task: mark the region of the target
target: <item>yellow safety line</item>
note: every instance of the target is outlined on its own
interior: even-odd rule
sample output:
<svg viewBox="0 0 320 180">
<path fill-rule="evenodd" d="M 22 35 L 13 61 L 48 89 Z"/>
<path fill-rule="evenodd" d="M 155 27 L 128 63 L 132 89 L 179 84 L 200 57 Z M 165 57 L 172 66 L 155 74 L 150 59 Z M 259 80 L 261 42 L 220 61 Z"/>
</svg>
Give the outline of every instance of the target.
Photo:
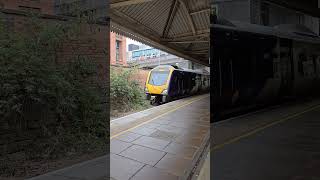
<svg viewBox="0 0 320 180">
<path fill-rule="evenodd" d="M 295 115 L 289 116 L 287 117 L 271 123 L 263 126 L 254 130 L 237 137 L 231 139 L 227 141 L 226 142 L 215 146 L 211 149 L 209 150 L 215 151 L 222 148 L 227 145 L 231 144 L 245 138 L 261 131 L 265 129 L 283 122 L 294 118 L 302 115 L 306 113 L 319 108 L 320 106 L 320 105 L 317 105 L 313 107 L 299 113 L 293 114 Z"/>
<path fill-rule="evenodd" d="M 166 115 L 179 109 L 192 103 L 205 98 L 206 97 L 208 96 L 203 96 L 205 97 L 198 98 L 194 100 L 189 101 L 189 102 L 175 108 L 160 115 L 153 118 L 138 125 L 128 129 L 117 134 L 110 137 L 110 139 L 112 139 L 125 133 L 131 130 L 141 126 L 154 120 L 164 116 L 165 115 Z"/>
</svg>

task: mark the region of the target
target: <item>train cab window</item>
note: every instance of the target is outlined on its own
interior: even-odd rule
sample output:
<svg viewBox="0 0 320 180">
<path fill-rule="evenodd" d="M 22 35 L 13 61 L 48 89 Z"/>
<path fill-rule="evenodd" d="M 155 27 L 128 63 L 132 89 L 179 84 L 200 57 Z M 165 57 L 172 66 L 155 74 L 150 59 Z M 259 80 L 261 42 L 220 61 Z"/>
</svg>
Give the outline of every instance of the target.
<svg viewBox="0 0 320 180">
<path fill-rule="evenodd" d="M 157 86 L 160 86 L 166 84 L 169 74 L 169 71 L 152 71 L 150 76 L 149 83 L 149 84 Z"/>
</svg>

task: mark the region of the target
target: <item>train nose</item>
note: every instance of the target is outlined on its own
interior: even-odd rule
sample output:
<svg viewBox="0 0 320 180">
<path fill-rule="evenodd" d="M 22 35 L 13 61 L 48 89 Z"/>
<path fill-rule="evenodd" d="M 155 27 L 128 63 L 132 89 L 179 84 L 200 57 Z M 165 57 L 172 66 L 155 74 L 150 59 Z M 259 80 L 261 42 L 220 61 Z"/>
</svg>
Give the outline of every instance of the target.
<svg viewBox="0 0 320 180">
<path fill-rule="evenodd" d="M 163 92 L 164 88 L 165 87 L 159 86 L 150 86 L 148 87 L 149 93 L 154 94 L 161 94 Z"/>
</svg>

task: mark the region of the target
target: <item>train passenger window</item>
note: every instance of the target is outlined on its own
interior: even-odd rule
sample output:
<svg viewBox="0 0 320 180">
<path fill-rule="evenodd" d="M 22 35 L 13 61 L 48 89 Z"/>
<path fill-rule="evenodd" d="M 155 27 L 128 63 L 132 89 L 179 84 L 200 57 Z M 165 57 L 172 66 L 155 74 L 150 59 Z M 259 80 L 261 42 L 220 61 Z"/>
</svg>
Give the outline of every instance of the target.
<svg viewBox="0 0 320 180">
<path fill-rule="evenodd" d="M 150 76 L 149 83 L 149 84 L 159 86 L 164 85 L 167 81 L 169 73 L 169 71 L 152 71 Z"/>
<path fill-rule="evenodd" d="M 308 60 L 310 61 L 305 61 L 303 62 L 303 66 L 304 76 L 313 76 L 314 74 L 314 66 L 313 61 L 312 61 Z"/>
<path fill-rule="evenodd" d="M 196 85 L 195 81 L 195 77 L 193 76 L 191 80 L 192 87 L 194 87 Z"/>
<path fill-rule="evenodd" d="M 305 53 L 301 53 L 299 54 L 298 65 L 298 72 L 302 75 L 304 75 L 304 67 L 303 62 L 307 61 L 307 57 Z"/>
<path fill-rule="evenodd" d="M 319 55 L 316 59 L 316 65 L 317 69 L 316 73 L 317 73 L 319 77 L 320 75 L 320 57 Z"/>
<path fill-rule="evenodd" d="M 314 66 L 313 65 L 314 70 L 314 74 L 317 75 L 319 73 L 318 64 L 318 56 L 314 54 L 312 55 L 312 59 Z"/>
</svg>

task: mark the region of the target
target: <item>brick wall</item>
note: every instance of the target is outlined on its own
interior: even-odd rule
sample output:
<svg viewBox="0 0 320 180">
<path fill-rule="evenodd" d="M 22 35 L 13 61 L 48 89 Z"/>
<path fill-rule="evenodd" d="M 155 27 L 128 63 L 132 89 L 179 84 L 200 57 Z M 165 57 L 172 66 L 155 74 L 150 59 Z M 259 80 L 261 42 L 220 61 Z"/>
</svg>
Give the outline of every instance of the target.
<svg viewBox="0 0 320 180">
<path fill-rule="evenodd" d="M 90 24 L 85 24 L 81 29 L 81 37 L 73 40 L 64 42 L 63 47 L 58 53 L 58 57 L 57 61 L 61 63 L 69 61 L 72 53 L 78 55 L 85 55 L 91 59 L 97 66 L 98 75 L 97 75 L 92 83 L 97 83 L 101 89 L 101 100 L 108 113 L 108 106 L 109 72 L 110 67 L 108 50 L 109 46 L 109 27 L 108 25 Z M 22 125 L 17 122 L 10 122 L 14 124 L 10 127 L 8 123 L 0 121 L 0 162 L 1 160 L 1 156 L 13 153 L 18 153 L 23 150 L 24 146 L 28 144 L 37 133 L 39 123 L 34 121 L 28 121 L 29 124 Z M 12 29 L 19 32 L 23 32 L 24 26 L 28 19 L 23 13 L 11 10 L 2 10 L 3 16 Z M 42 16 L 41 19 L 43 22 L 50 23 L 55 22 L 66 23 L 66 21 L 56 16 Z M 44 117 L 46 119 L 50 119 L 50 114 L 47 112 L 40 112 L 40 107 L 27 107 L 31 108 L 30 112 L 37 112 L 33 115 Z M 105 122 L 109 122 L 107 118 Z M 22 127 L 23 131 L 18 126 Z M 18 128 L 14 129 L 16 125 Z"/>
<path fill-rule="evenodd" d="M 17 10 L 21 10 L 21 8 L 38 8 L 40 9 L 40 13 L 45 14 L 53 15 L 54 13 L 54 0 L 0 0 L 0 4 L 1 4 L 3 8 L 8 9 Z"/>
<path fill-rule="evenodd" d="M 147 79 L 148 73 L 151 71 L 149 70 L 141 69 L 137 69 L 139 70 L 131 76 L 132 80 L 134 80 L 138 82 L 141 88 L 145 88 L 145 84 Z M 114 70 L 120 72 L 118 71 L 122 71 L 128 69 L 129 67 L 113 66 L 113 68 Z"/>
<path fill-rule="evenodd" d="M 141 87 L 141 88 L 145 88 L 145 84 L 147 79 L 148 74 L 150 70 L 146 70 L 140 69 L 137 73 L 132 76 L 132 80 L 133 79 L 139 82 L 139 83 Z"/>
<path fill-rule="evenodd" d="M 123 36 L 115 34 L 117 33 L 110 32 L 110 61 L 111 65 L 120 65 L 125 66 L 127 65 L 126 58 L 126 38 Z M 120 43 L 120 53 L 119 60 L 117 63 L 116 58 L 116 41 L 117 39 Z"/>
</svg>

